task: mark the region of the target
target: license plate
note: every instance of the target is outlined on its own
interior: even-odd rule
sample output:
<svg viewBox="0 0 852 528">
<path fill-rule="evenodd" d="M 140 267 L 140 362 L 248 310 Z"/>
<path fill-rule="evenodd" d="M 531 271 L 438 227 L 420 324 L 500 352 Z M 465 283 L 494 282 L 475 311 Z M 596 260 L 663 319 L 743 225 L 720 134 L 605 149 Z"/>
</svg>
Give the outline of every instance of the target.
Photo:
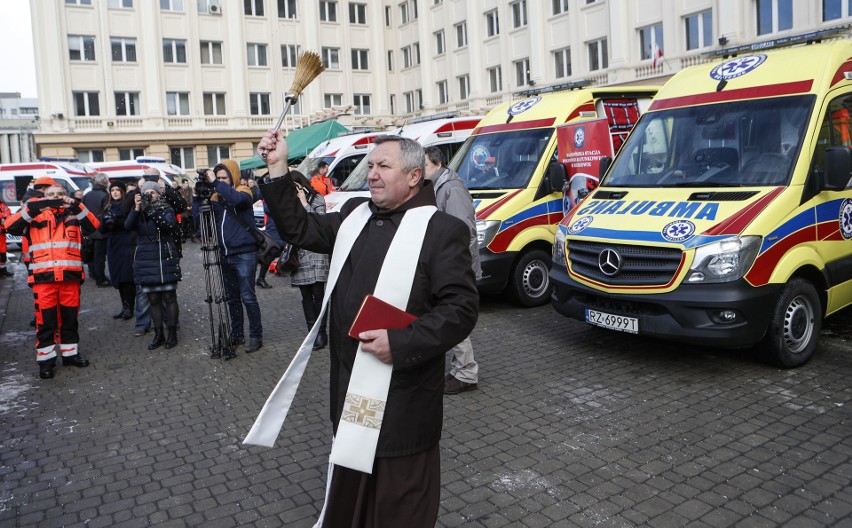
<svg viewBox="0 0 852 528">
<path fill-rule="evenodd" d="M 613 330 L 636 334 L 638 334 L 638 318 L 628 317 L 601 312 L 586 308 L 586 322 L 593 325 Z"/>
</svg>

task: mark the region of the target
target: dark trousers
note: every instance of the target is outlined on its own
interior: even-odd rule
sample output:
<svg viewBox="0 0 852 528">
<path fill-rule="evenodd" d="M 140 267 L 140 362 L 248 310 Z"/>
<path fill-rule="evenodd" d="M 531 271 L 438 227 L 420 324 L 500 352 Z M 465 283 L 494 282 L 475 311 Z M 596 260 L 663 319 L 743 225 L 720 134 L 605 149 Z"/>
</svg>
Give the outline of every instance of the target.
<svg viewBox="0 0 852 528">
<path fill-rule="evenodd" d="M 243 305 L 247 314 L 249 325 L 249 336 L 251 340 L 262 341 L 263 331 L 261 319 L 261 312 L 255 290 L 255 271 L 257 263 L 257 258 L 255 252 L 245 252 L 221 257 L 221 267 L 226 296 L 231 322 L 231 334 L 234 339 L 244 338 Z"/>
<path fill-rule="evenodd" d="M 97 284 L 106 281 L 105 264 L 106 266 L 106 255 L 107 241 L 106 237 L 101 239 L 90 239 L 93 245 L 93 259 L 88 265 L 90 274 Z"/>
</svg>

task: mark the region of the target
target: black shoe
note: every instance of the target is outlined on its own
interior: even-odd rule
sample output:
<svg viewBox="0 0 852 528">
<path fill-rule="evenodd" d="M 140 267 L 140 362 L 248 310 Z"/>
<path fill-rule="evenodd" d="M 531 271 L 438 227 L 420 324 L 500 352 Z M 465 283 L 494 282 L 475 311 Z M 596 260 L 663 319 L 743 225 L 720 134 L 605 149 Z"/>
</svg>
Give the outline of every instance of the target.
<svg viewBox="0 0 852 528">
<path fill-rule="evenodd" d="M 46 361 L 42 362 L 39 362 L 39 377 L 42 379 L 50 379 L 54 377 L 54 365 L 53 361 Z"/>
<path fill-rule="evenodd" d="M 124 308 L 122 308 L 122 310 L 111 317 L 114 319 L 118 319 L 122 318 L 125 313 L 126 309 Z"/>
<path fill-rule="evenodd" d="M 101 288 L 110 287 L 112 286 L 110 282 L 105 280 L 96 283 L 97 287 Z"/>
<path fill-rule="evenodd" d="M 152 341 L 148 346 L 148 350 L 153 350 L 163 345 L 165 341 L 164 333 L 162 328 L 154 328 L 154 337 Z"/>
<path fill-rule="evenodd" d="M 0 268 L 0 277 L 14 277 L 14 273 L 10 273 L 6 268 Z"/>
<path fill-rule="evenodd" d="M 89 366 L 90 362 L 78 353 L 74 355 L 70 356 L 62 356 L 62 366 L 73 366 L 81 368 Z"/>
<path fill-rule="evenodd" d="M 120 318 L 124 320 L 128 320 L 133 318 L 133 309 L 132 309 L 128 307 L 124 309 L 120 315 Z"/>
<path fill-rule="evenodd" d="M 33 327 L 37 326 L 36 325 L 36 319 L 34 318 L 30 321 L 29 325 Z"/>
<path fill-rule="evenodd" d="M 318 334 L 312 349 L 313 351 L 319 350 L 323 348 L 327 345 L 328 340 L 326 331 L 320 331 Z"/>
<path fill-rule="evenodd" d="M 174 348 L 178 344 L 177 335 L 177 331 L 175 327 L 169 327 L 167 336 L 165 342 L 165 349 L 169 349 Z"/>
<path fill-rule="evenodd" d="M 264 278 L 258 278 L 256 281 L 256 285 L 264 289 L 270 289 L 273 287 L 267 283 Z"/>
<path fill-rule="evenodd" d="M 239 345 L 245 344 L 245 340 L 244 337 L 233 337 L 232 335 L 231 342 L 233 347 L 235 347 Z"/>
<path fill-rule="evenodd" d="M 454 377 L 450 377 L 449 381 L 445 381 L 444 394 L 452 395 L 461 393 L 467 391 L 476 390 L 479 384 L 475 383 L 469 383 L 463 382 L 459 380 Z"/>
<path fill-rule="evenodd" d="M 139 337 L 143 336 L 147 333 L 149 329 L 147 328 L 137 328 L 134 332 L 134 337 Z"/>
<path fill-rule="evenodd" d="M 247 353 L 251 353 L 256 351 L 262 347 L 262 341 L 258 340 L 250 340 L 250 341 L 249 345 L 245 348 L 245 352 Z"/>
</svg>

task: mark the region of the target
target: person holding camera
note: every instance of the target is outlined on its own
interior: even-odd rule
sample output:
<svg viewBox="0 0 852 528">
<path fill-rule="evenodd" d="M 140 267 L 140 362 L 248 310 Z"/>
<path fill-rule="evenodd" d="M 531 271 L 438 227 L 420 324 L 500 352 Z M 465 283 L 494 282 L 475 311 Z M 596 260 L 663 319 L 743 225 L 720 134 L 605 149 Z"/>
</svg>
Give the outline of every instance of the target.
<svg viewBox="0 0 852 528">
<path fill-rule="evenodd" d="M 177 331 L 178 307 L 176 294 L 177 282 L 181 280 L 180 258 L 174 240 L 174 234 L 178 228 L 175 212 L 162 196 L 160 187 L 157 182 L 145 181 L 141 186 L 141 192 L 134 195 L 134 206 L 127 216 L 125 223 L 125 229 L 137 232 L 135 258 L 133 265 L 135 282 L 147 296 L 149 302 L 154 331 L 154 337 L 147 349 L 152 350 L 164 345 L 167 350 L 177 345 Z M 169 323 L 167 336 L 163 331 L 164 305 Z"/>
<path fill-rule="evenodd" d="M 106 235 L 106 251 L 110 282 L 119 292 L 122 308 L 113 318 L 127 320 L 133 318 L 133 306 L 135 294 L 135 287 L 132 263 L 133 259 L 133 234 L 124 227 L 125 220 L 130 207 L 125 201 L 125 184 L 117 180 L 109 185 L 110 200 L 103 213 L 99 230 Z"/>
<path fill-rule="evenodd" d="M 20 209 L 7 220 L 8 233 L 28 238 L 30 242 L 31 264 L 28 268 L 28 283 L 32 288 L 35 300 L 36 330 L 36 357 L 39 367 L 40 379 L 53 379 L 58 346 L 63 366 L 88 367 L 90 362 L 79 354 L 78 317 L 81 285 L 85 277 L 81 255 L 82 237 L 95 231 L 99 225 L 97 217 L 78 201 L 67 195 L 66 189 L 49 178 L 36 179 L 36 187 L 41 182 L 47 184 L 43 198 L 33 198 L 23 202 Z"/>
<path fill-rule="evenodd" d="M 234 345 L 245 344 L 243 316 L 243 306 L 249 320 L 249 343 L 244 350 L 250 354 L 263 346 L 263 331 L 260 308 L 255 292 L 255 278 L 258 244 L 254 235 L 253 194 L 247 186 L 239 185 L 240 172 L 238 163 L 233 160 L 223 160 L 203 176 L 207 181 L 196 184 L 196 194 L 203 194 L 199 189 L 200 184 L 212 185 L 214 189 L 203 192 L 214 192 L 210 198 L 211 207 L 216 221 L 222 275 L 231 323 L 231 337 Z M 193 206 L 204 197 L 196 196 Z"/>
</svg>

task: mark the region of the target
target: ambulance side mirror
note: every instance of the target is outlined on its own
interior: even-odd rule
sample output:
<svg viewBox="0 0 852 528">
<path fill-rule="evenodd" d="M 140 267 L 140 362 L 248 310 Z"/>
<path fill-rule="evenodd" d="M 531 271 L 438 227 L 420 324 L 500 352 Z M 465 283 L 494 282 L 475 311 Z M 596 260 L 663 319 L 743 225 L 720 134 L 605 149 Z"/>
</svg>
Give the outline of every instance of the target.
<svg viewBox="0 0 852 528">
<path fill-rule="evenodd" d="M 605 156 L 600 159 L 599 172 L 599 181 L 602 181 L 604 176 L 612 162 L 612 157 Z"/>
<path fill-rule="evenodd" d="M 823 190 L 842 190 L 846 188 L 852 174 L 852 151 L 849 147 L 841 146 L 839 147 L 828 147 L 825 152 L 825 157 L 824 162 L 825 170 L 822 184 Z"/>
<path fill-rule="evenodd" d="M 534 199 L 537 200 L 554 192 L 562 192 L 563 186 L 567 180 L 567 172 L 564 165 L 556 160 L 549 163 L 543 179 Z"/>
</svg>

